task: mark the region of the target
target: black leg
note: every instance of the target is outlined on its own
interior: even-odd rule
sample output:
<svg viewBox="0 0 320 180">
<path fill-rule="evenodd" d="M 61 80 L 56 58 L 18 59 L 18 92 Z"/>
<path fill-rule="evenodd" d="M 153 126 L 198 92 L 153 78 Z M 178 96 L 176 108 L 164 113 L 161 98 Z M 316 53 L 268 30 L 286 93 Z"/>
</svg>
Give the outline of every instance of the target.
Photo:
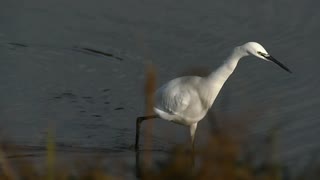
<svg viewBox="0 0 320 180">
<path fill-rule="evenodd" d="M 140 129 L 140 125 L 143 120 L 142 117 L 138 117 L 136 121 L 136 132 L 135 147 L 136 152 L 137 151 L 139 147 L 138 148 L 139 143 L 139 139 Z"/>
<path fill-rule="evenodd" d="M 140 130 L 140 126 L 142 122 L 142 121 L 150 119 L 158 118 L 160 116 L 156 115 L 152 115 L 150 116 L 146 116 L 138 117 L 136 120 L 136 132 L 135 147 L 136 152 L 139 148 L 139 138 Z"/>
</svg>

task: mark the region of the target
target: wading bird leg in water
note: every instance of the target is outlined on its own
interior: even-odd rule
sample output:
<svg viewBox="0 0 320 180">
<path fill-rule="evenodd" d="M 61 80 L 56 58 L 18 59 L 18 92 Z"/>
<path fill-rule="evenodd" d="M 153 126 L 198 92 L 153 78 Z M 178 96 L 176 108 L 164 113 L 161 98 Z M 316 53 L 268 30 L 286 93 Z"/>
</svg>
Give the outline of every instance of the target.
<svg viewBox="0 0 320 180">
<path fill-rule="evenodd" d="M 195 159 L 194 161 L 195 157 L 195 141 L 194 143 L 195 138 L 195 134 L 197 127 L 197 123 L 195 123 L 191 125 L 190 128 L 191 141 L 192 149 L 192 158 L 191 156 L 192 160 L 192 167 L 194 167 Z"/>
<path fill-rule="evenodd" d="M 192 154 L 194 154 L 194 148 L 195 150 L 194 145 L 196 143 L 194 143 L 196 128 L 197 130 L 197 123 L 195 123 L 191 125 L 190 128 L 191 143 L 192 145 Z"/>
<path fill-rule="evenodd" d="M 139 148 L 139 141 L 140 127 L 141 123 L 145 120 L 153 119 L 155 118 L 159 118 L 159 116 L 157 115 L 153 115 L 149 116 L 145 116 L 139 117 L 136 119 L 136 133 L 135 148 L 136 152 Z"/>
</svg>

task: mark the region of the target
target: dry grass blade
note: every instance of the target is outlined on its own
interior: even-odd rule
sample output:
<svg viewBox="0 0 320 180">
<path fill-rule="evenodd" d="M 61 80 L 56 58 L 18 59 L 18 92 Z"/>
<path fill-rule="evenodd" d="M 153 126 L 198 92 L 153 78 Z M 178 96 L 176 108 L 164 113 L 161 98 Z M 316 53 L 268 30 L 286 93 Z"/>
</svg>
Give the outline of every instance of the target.
<svg viewBox="0 0 320 180">
<path fill-rule="evenodd" d="M 146 73 L 145 95 L 146 113 L 145 111 L 146 116 L 154 115 L 153 114 L 154 98 L 154 94 L 156 87 L 156 76 L 155 69 L 152 64 L 148 64 L 147 68 Z M 153 124 L 153 120 L 150 120 L 146 122 L 145 134 L 146 136 L 144 145 L 145 147 L 145 149 L 152 149 L 152 136 Z M 147 151 L 145 154 L 144 159 L 144 164 L 146 167 L 150 167 L 151 163 L 151 151 Z"/>
<path fill-rule="evenodd" d="M 2 168 L 4 178 L 3 176 L 1 179 L 3 178 L 6 179 L 13 180 L 17 179 L 12 168 L 7 159 L 5 153 L 1 148 L 0 151 L 0 165 Z"/>
<path fill-rule="evenodd" d="M 47 141 L 47 157 L 46 161 L 47 165 L 47 180 L 54 180 L 55 168 L 55 161 L 56 157 L 55 152 L 55 146 L 53 130 L 51 129 L 48 130 Z"/>
</svg>

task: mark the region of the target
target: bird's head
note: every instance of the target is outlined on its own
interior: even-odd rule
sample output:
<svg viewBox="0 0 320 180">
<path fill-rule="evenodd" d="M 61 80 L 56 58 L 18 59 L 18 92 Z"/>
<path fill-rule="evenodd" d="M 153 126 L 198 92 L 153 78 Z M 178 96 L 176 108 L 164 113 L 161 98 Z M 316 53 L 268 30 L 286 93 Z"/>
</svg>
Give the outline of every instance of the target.
<svg viewBox="0 0 320 180">
<path fill-rule="evenodd" d="M 248 55 L 252 55 L 264 60 L 269 61 L 271 61 L 278 65 L 285 70 L 291 73 L 292 73 L 289 68 L 288 68 L 273 57 L 267 52 L 263 46 L 256 42 L 248 42 L 241 46 L 240 46 L 242 50 L 248 54 Z"/>
</svg>

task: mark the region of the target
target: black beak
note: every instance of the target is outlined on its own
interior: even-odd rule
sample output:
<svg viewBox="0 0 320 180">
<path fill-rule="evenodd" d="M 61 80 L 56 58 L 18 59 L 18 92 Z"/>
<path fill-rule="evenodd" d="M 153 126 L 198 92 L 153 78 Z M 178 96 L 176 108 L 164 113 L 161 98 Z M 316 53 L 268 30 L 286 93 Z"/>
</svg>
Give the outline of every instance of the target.
<svg viewBox="0 0 320 180">
<path fill-rule="evenodd" d="M 292 73 L 291 70 L 284 65 L 280 62 L 270 55 L 264 55 L 265 58 L 273 62 L 278 65 L 285 70 L 290 73 Z"/>
</svg>

